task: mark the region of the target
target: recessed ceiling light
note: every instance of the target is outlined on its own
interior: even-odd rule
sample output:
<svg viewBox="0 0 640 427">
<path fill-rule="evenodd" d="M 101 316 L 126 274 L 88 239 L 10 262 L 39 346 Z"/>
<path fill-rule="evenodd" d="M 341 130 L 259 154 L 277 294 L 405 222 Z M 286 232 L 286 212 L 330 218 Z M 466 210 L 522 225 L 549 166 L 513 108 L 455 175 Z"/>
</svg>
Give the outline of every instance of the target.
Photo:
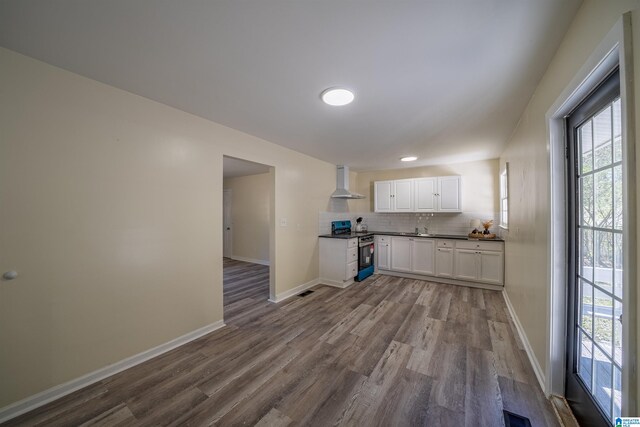
<svg viewBox="0 0 640 427">
<path fill-rule="evenodd" d="M 411 162 L 417 160 L 417 157 L 415 156 L 408 156 L 400 158 L 401 161 L 406 162 Z"/>
<path fill-rule="evenodd" d="M 341 106 L 346 105 L 350 103 L 354 100 L 354 94 L 349 90 L 342 88 L 328 88 L 321 93 L 321 99 L 327 104 L 333 106 Z"/>
</svg>

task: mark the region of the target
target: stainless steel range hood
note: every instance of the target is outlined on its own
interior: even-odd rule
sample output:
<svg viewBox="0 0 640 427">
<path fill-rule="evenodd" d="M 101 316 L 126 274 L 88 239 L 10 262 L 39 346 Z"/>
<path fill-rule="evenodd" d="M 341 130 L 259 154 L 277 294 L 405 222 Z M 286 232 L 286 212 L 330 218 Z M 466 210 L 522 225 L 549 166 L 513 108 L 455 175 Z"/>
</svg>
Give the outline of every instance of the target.
<svg viewBox="0 0 640 427">
<path fill-rule="evenodd" d="M 340 165 L 337 168 L 337 187 L 331 196 L 332 198 L 353 199 L 362 199 L 366 197 L 360 194 L 349 191 L 349 167 Z"/>
</svg>

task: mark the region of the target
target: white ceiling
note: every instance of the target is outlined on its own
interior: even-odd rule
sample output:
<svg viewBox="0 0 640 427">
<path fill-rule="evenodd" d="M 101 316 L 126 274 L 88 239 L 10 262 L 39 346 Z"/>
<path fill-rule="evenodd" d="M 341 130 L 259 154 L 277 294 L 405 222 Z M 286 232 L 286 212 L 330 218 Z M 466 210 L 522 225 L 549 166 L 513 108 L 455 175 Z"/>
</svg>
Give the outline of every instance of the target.
<svg viewBox="0 0 640 427">
<path fill-rule="evenodd" d="M 234 158 L 226 156 L 223 157 L 223 178 L 231 178 L 265 173 L 269 171 L 269 166 L 244 160 Z"/>
<path fill-rule="evenodd" d="M 499 157 L 499 156 L 582 0 L 440 0 L 404 1 L 326 0 L 214 1 L 100 0 L 5 0 L 0 3 L 0 45 L 72 71 L 257 136 L 335 164 L 346 164 L 357 170 L 394 168 Z M 347 107 L 329 107 L 320 102 L 320 91 L 335 84 L 353 89 L 357 99 Z M 397 158 L 410 154 L 420 156 L 419 162 L 402 165 Z"/>
</svg>

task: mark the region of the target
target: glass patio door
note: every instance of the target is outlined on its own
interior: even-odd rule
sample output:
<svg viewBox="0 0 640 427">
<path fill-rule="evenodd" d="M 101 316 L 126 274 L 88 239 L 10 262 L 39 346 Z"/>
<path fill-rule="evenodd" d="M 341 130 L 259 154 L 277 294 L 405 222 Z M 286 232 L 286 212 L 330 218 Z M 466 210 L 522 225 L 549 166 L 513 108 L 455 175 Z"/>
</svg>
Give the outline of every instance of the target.
<svg viewBox="0 0 640 427">
<path fill-rule="evenodd" d="M 581 425 L 612 425 L 614 417 L 621 415 L 622 356 L 623 268 L 623 177 L 622 168 L 621 105 L 619 91 L 619 75 L 617 70 L 567 119 L 568 136 L 569 218 L 569 304 L 566 396 Z"/>
</svg>

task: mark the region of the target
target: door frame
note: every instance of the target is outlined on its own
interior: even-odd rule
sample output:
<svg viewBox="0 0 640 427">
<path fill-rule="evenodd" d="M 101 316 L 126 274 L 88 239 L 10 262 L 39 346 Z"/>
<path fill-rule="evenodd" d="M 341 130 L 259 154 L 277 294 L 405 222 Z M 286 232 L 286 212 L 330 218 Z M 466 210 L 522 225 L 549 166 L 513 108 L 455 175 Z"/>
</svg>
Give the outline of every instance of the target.
<svg viewBox="0 0 640 427">
<path fill-rule="evenodd" d="M 546 117 L 548 134 L 550 202 L 551 211 L 548 223 L 548 268 L 547 275 L 550 286 L 547 302 L 547 329 L 549 338 L 547 342 L 545 378 L 540 382 L 546 395 L 564 396 L 566 363 L 566 342 L 567 296 L 566 282 L 567 272 L 567 227 L 566 220 L 567 204 L 566 199 L 567 178 L 565 164 L 565 117 L 618 65 L 620 70 L 620 93 L 622 105 L 623 128 L 624 196 L 626 201 L 624 215 L 627 220 L 625 224 L 624 244 L 626 249 L 623 265 L 624 270 L 623 299 L 629 301 L 623 314 L 624 346 L 624 365 L 632 368 L 624 370 L 622 392 L 623 416 L 635 416 L 637 412 L 637 395 L 638 385 L 634 365 L 637 358 L 636 301 L 637 272 L 636 265 L 636 196 L 634 190 L 636 182 L 635 125 L 631 20 L 631 12 L 627 12 L 618 21 L 588 58 L 548 111 Z"/>
<path fill-rule="evenodd" d="M 576 175 L 580 171 L 579 167 L 577 149 L 577 128 L 593 117 L 601 110 L 619 96 L 619 70 L 613 70 L 588 96 L 565 120 L 567 145 L 566 150 L 567 173 L 567 189 L 567 253 L 568 257 L 567 282 L 567 325 L 566 358 L 567 368 L 579 363 L 575 358 L 577 350 L 575 325 L 580 312 L 578 307 L 583 301 L 577 302 L 578 284 L 577 274 L 579 263 L 575 256 L 578 250 L 580 241 L 576 232 L 582 213 L 578 193 L 579 179 Z M 565 391 L 568 402 L 575 402 L 571 407 L 579 421 L 584 420 L 594 421 L 600 417 L 610 423 L 611 421 L 598 405 L 595 400 L 595 395 L 584 387 L 582 378 L 575 374 L 565 371 Z M 615 375 L 612 368 L 612 382 Z M 595 271 L 595 253 L 593 266 Z M 592 370 L 592 376 L 597 374 Z M 586 400 L 591 401 L 583 405 Z M 573 401 L 572 396 L 578 399 Z M 624 301 L 625 307 L 628 302 Z M 595 141 L 593 147 L 595 152 Z M 612 150 L 614 145 L 612 140 Z"/>
<path fill-rule="evenodd" d="M 231 220 L 232 216 L 231 212 L 232 208 L 233 199 L 232 198 L 233 193 L 231 189 L 223 189 L 223 251 L 223 256 L 229 258 L 233 256 L 233 225 Z M 230 233 L 226 233 L 225 225 L 226 220 L 225 215 L 226 215 L 225 210 L 227 202 L 229 205 L 229 216 L 228 221 L 230 222 L 226 225 L 229 226 L 229 232 Z M 227 234 L 229 235 L 229 240 L 225 246 L 225 242 L 227 238 Z"/>
<path fill-rule="evenodd" d="M 277 170 L 274 165 L 265 163 L 258 159 L 253 159 L 235 154 L 229 154 L 225 152 L 221 155 L 220 160 L 222 166 L 220 175 L 221 183 L 222 197 L 224 197 L 224 191 L 228 191 L 223 188 L 224 176 L 224 158 L 227 157 L 248 162 L 261 164 L 268 167 L 270 193 L 269 202 L 269 295 L 269 301 L 276 302 L 276 272 L 277 267 L 276 248 L 276 177 Z M 220 266 L 220 280 L 223 281 L 223 270 L 222 257 L 219 258 Z M 224 248 L 224 234 L 220 243 L 220 253 L 223 254 Z M 221 218 L 220 229 L 224 229 L 224 221 L 223 214 Z M 222 293 L 220 296 L 222 302 Z"/>
</svg>

